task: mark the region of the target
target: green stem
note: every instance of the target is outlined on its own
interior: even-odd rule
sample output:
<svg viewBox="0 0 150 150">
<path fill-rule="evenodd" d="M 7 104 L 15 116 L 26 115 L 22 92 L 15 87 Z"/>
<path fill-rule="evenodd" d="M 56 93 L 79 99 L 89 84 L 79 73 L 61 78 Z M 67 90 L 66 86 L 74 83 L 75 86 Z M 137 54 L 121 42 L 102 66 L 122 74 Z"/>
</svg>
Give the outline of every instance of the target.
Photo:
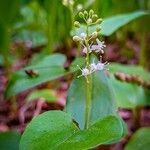
<svg viewBox="0 0 150 150">
<path fill-rule="evenodd" d="M 91 74 L 87 75 L 86 82 L 86 98 L 85 113 L 85 121 L 84 128 L 87 129 L 89 125 L 88 126 L 89 118 L 90 111 L 91 99 L 91 75 L 89 75 Z M 89 70 L 90 68 L 90 57 L 89 53 L 88 40 L 88 24 L 87 27 L 87 31 L 86 29 L 87 39 L 85 41 L 86 46 L 87 50 L 86 61 L 86 65 Z"/>
</svg>

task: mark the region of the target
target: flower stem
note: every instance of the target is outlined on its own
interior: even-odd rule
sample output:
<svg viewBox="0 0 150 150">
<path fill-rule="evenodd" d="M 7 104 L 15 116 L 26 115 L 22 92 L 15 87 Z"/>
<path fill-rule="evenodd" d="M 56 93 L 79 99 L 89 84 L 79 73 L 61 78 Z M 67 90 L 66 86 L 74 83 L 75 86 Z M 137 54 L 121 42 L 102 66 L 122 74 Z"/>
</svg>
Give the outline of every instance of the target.
<svg viewBox="0 0 150 150">
<path fill-rule="evenodd" d="M 91 74 L 87 75 L 86 82 L 86 98 L 85 113 L 85 120 L 84 129 L 87 129 L 89 125 L 88 126 L 89 120 L 90 109 L 91 97 L 91 75 L 89 75 Z M 89 66 L 90 68 L 90 57 L 89 52 L 88 37 L 88 24 L 87 26 L 86 33 L 87 37 L 85 41 L 86 46 L 87 50 L 86 61 L 87 68 L 90 69 Z"/>
</svg>

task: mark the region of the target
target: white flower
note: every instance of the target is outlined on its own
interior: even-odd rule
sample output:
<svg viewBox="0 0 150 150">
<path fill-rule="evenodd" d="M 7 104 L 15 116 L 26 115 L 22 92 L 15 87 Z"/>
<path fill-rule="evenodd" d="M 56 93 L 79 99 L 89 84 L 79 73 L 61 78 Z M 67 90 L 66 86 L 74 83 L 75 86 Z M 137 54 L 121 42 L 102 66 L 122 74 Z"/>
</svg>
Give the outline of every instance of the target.
<svg viewBox="0 0 150 150">
<path fill-rule="evenodd" d="M 90 64 L 90 72 L 92 73 L 97 70 L 97 64 L 95 64 L 94 59 L 92 64 Z"/>
<path fill-rule="evenodd" d="M 104 70 L 105 64 L 100 62 L 96 65 L 97 70 Z"/>
<path fill-rule="evenodd" d="M 83 44 L 84 48 L 83 49 L 83 53 L 85 53 L 86 55 L 87 51 L 87 47 L 84 45 Z M 93 51 L 91 49 L 91 45 L 88 45 L 89 54 L 90 53 Z"/>
<path fill-rule="evenodd" d="M 83 73 L 79 76 L 77 77 L 86 76 L 90 74 L 91 74 L 90 70 L 86 67 L 82 69 L 77 65 L 81 71 Z"/>
<path fill-rule="evenodd" d="M 96 40 L 97 44 L 96 45 L 92 45 L 91 49 L 93 50 L 91 51 L 99 52 L 103 52 L 103 48 L 106 47 L 106 46 L 103 41 L 101 41 L 97 38 Z"/>
<path fill-rule="evenodd" d="M 97 64 L 97 70 L 104 70 L 105 68 L 109 63 L 108 62 L 102 63 L 102 57 L 100 57 L 100 60 Z"/>
</svg>

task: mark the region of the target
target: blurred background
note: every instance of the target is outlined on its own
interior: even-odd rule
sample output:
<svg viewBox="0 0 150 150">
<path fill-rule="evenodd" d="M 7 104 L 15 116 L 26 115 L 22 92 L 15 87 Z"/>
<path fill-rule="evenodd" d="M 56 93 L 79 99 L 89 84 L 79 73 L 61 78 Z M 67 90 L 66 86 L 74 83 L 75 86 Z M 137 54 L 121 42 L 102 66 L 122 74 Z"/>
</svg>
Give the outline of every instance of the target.
<svg viewBox="0 0 150 150">
<path fill-rule="evenodd" d="M 99 37 L 104 40 L 106 45 L 104 59 L 110 62 L 110 70 L 116 79 L 112 83 L 117 93 L 117 102 L 121 115 L 128 125 L 129 129 L 129 135 L 118 144 L 105 147 L 97 148 L 98 149 L 111 149 L 118 150 L 123 149 L 128 140 L 137 129 L 150 126 L 150 111 L 149 107 L 150 101 L 150 73 L 149 75 L 150 66 L 150 0 L 128 0 L 124 1 L 120 0 L 12 0 L 1 0 L 0 3 L 0 132 L 0 147 L 3 143 L 3 150 L 10 149 L 17 150 L 20 136 L 29 121 L 35 116 L 44 111 L 56 109 L 63 109 L 66 102 L 67 92 L 69 84 L 72 78 L 72 75 L 61 77 L 59 80 L 51 81 L 48 77 L 47 80 L 40 79 L 38 83 L 33 83 L 27 85 L 23 83 L 24 77 L 21 72 L 21 70 L 28 65 L 43 64 L 42 60 L 47 56 L 57 53 L 63 54 L 67 59 L 64 65 L 65 69 L 67 70 L 70 64 L 75 58 L 83 55 L 80 50 L 79 52 L 80 46 L 73 42 L 72 37 L 76 32 L 73 24 L 76 19 L 79 19 L 78 15 L 79 11 L 93 9 L 104 21 L 102 24 L 102 31 Z M 29 77 L 38 76 L 38 74 L 35 70 L 29 70 L 25 72 Z M 124 74 L 118 75 L 118 71 Z M 10 147 L 5 143 L 10 143 Z M 119 83 L 118 80 L 124 81 Z"/>
</svg>

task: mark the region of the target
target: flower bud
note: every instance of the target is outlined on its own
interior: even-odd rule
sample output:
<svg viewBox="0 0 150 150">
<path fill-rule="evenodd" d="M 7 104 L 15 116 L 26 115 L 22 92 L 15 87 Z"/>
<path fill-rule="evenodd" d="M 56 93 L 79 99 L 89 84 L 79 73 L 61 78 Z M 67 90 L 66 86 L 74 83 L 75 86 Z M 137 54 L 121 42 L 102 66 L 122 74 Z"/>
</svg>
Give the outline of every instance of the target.
<svg viewBox="0 0 150 150">
<path fill-rule="evenodd" d="M 99 17 L 95 14 L 93 14 L 92 17 L 92 19 L 96 19 L 95 20 Z"/>
<path fill-rule="evenodd" d="M 102 29 L 99 27 L 97 27 L 96 30 L 98 32 Z"/>
<path fill-rule="evenodd" d="M 84 17 L 84 14 L 81 12 L 79 12 L 79 17 L 82 18 Z"/>
<path fill-rule="evenodd" d="M 100 17 L 98 20 L 97 18 L 96 24 L 100 24 L 102 21 L 102 19 Z"/>
<path fill-rule="evenodd" d="M 93 39 L 97 38 L 98 33 L 96 31 L 92 33 L 92 38 L 95 38 Z"/>
<path fill-rule="evenodd" d="M 81 40 L 79 36 L 74 36 L 73 39 L 75 42 L 79 42 Z"/>
<path fill-rule="evenodd" d="M 75 27 L 80 28 L 80 23 L 77 21 L 75 21 L 74 24 Z"/>
<path fill-rule="evenodd" d="M 91 9 L 89 12 L 89 16 L 92 17 L 92 16 L 94 13 L 95 12 Z"/>
<path fill-rule="evenodd" d="M 85 9 L 84 13 L 84 17 L 87 18 L 88 17 L 88 13 Z"/>
</svg>

